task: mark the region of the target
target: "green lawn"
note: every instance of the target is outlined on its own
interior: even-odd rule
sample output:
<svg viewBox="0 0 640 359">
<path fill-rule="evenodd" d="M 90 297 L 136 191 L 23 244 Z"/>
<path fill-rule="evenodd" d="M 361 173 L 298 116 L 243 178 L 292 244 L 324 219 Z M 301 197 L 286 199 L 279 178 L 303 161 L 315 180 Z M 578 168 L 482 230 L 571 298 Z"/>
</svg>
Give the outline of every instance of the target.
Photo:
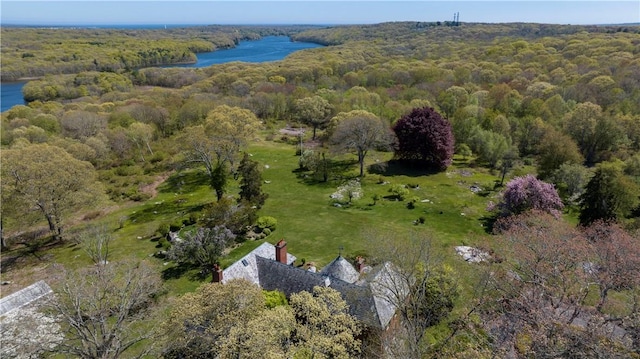
<svg viewBox="0 0 640 359">
<path fill-rule="evenodd" d="M 367 174 L 362 181 L 364 196 L 349 206 L 335 207 L 329 197 L 341 183 L 357 174 L 356 163 L 334 176 L 326 183 L 319 183 L 297 170 L 299 161 L 293 145 L 262 140 L 249 146 L 249 154 L 262 165 L 264 183 L 262 189 L 270 195 L 259 214 L 275 217 L 278 222 L 276 230 L 265 240 L 274 243 L 283 238 L 287 241 L 289 252 L 321 267 L 329 262 L 342 252 L 343 256 L 367 255 L 369 244 L 365 235 L 371 231 L 391 234 L 389 240 L 416 232 L 432 232 L 435 239 L 434 247 L 444 260 L 462 272 L 472 271 L 471 266 L 456 257 L 454 246 L 463 244 L 480 245 L 487 239 L 482 223 L 486 205 L 493 192 L 489 190 L 489 197 L 473 193 L 469 187 L 474 184 L 492 190 L 496 176 L 489 174 L 486 169 L 469 167 L 466 161 L 457 160 L 447 171 L 433 174 L 412 173 L 388 175 Z M 178 294 L 195 289 L 204 279 L 199 277 L 197 269 L 176 267 L 173 263 L 152 256 L 167 244 L 156 232 L 160 225 L 180 222 L 215 199 L 215 193 L 208 187 L 205 174 L 197 169 L 174 173 L 159 187 L 157 196 L 145 202 L 120 208 L 104 216 L 76 227 L 76 231 L 88 224 L 106 226 L 114 235 L 111 257 L 114 261 L 126 257 L 151 260 L 162 271 L 169 292 Z M 89 259 L 79 245 L 69 244 L 52 250 L 55 261 L 71 268 L 89 264 Z M 384 198 L 393 184 L 413 185 L 409 198 L 418 197 L 414 210 L 407 208 L 407 202 Z M 230 264 L 259 245 L 262 241 L 251 241 L 234 248 L 222 262 L 223 266 Z M 388 160 L 390 153 L 371 153 L 366 159 L 371 163 Z M 229 194 L 237 195 L 237 183 L 231 183 L 228 189 Z M 372 197 L 375 193 L 382 198 L 374 206 Z M 413 224 L 420 216 L 425 218 L 425 224 Z M 351 160 L 352 156 L 347 155 L 344 159 Z"/>
</svg>

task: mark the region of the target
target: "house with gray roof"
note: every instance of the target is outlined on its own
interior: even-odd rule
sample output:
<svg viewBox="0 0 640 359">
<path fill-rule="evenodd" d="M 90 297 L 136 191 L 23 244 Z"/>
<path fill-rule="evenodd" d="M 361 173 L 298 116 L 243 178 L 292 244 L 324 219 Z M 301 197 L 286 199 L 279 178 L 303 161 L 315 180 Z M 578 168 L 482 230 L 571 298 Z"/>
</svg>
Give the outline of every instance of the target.
<svg viewBox="0 0 640 359">
<path fill-rule="evenodd" d="M 285 240 L 281 240 L 275 245 L 264 243 L 248 254 L 224 270 L 219 268 L 214 280 L 225 283 L 233 279 L 246 279 L 266 290 L 278 290 L 282 292 L 288 297 L 292 294 L 304 291 L 312 292 L 315 286 L 323 286 L 330 287 L 338 291 L 349 306 L 350 314 L 354 316 L 370 330 L 383 331 L 387 329 L 395 316 L 398 301 L 395 300 L 398 292 L 396 274 L 391 263 L 385 263 L 374 268 L 364 266 L 364 260 L 359 257 L 356 263 L 357 269 L 350 262 L 340 255 L 330 263 L 318 272 L 293 265 L 296 257 L 288 253 Z M 400 288 L 400 292 L 406 296 L 409 288 Z"/>
</svg>

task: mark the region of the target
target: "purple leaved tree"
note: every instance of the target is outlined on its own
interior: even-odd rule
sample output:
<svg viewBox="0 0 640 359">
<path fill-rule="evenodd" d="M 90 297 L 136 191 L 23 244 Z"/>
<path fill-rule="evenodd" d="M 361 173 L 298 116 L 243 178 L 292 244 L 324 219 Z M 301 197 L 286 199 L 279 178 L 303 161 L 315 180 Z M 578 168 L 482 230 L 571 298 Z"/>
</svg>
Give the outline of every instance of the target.
<svg viewBox="0 0 640 359">
<path fill-rule="evenodd" d="M 454 138 L 450 122 L 432 108 L 428 107 L 414 109 L 408 114 L 400 118 L 396 123 L 393 128 L 398 140 L 398 148 L 395 154 L 396 158 L 403 160 L 416 161 L 422 162 L 431 168 L 441 170 L 445 169 L 451 164 L 454 151 Z"/>
<path fill-rule="evenodd" d="M 520 177 L 516 177 L 507 183 L 505 191 L 503 193 L 500 203 L 498 203 L 497 208 L 501 216 L 506 216 L 523 213 L 530 210 L 536 210 L 549 213 L 558 218 L 564 206 L 553 184 L 538 180 L 533 174 Z"/>
</svg>

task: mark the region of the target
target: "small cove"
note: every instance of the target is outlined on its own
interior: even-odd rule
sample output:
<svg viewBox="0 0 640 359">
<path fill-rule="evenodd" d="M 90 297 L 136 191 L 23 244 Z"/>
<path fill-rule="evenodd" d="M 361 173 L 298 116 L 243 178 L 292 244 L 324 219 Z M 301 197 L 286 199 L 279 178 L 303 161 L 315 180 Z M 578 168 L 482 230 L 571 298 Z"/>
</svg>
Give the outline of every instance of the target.
<svg viewBox="0 0 640 359">
<path fill-rule="evenodd" d="M 288 36 L 268 36 L 259 40 L 247 41 L 240 41 L 236 47 L 232 48 L 197 54 L 198 62 L 191 64 L 184 64 L 165 66 L 163 67 L 206 67 L 229 62 L 238 61 L 257 63 L 282 60 L 288 55 L 296 51 L 323 46 L 318 44 L 305 42 L 292 42 Z M 1 111 L 3 112 L 16 105 L 24 104 L 22 93 L 22 88 L 27 81 L 20 81 L 0 84 L 0 90 L 1 96 L 0 103 Z"/>
</svg>

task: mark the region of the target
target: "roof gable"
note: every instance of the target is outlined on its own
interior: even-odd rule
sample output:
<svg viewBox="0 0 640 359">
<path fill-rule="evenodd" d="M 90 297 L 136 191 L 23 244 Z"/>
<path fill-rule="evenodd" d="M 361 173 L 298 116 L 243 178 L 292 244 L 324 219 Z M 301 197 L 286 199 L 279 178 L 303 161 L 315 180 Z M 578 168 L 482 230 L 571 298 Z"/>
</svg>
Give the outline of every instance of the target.
<svg viewBox="0 0 640 359">
<path fill-rule="evenodd" d="M 228 267 L 223 272 L 223 276 L 222 283 L 225 283 L 233 279 L 245 279 L 255 284 L 259 284 L 258 271 L 256 261 L 256 257 L 267 258 L 275 261 L 275 246 L 267 242 L 266 241 L 239 260 Z M 294 262 L 296 258 L 295 256 L 288 253 L 287 256 L 287 263 L 290 264 Z"/>
<path fill-rule="evenodd" d="M 352 264 L 343 257 L 339 256 L 321 270 L 320 273 L 335 278 L 342 280 L 349 283 L 354 283 L 360 278 L 360 273 L 354 268 Z"/>
</svg>

